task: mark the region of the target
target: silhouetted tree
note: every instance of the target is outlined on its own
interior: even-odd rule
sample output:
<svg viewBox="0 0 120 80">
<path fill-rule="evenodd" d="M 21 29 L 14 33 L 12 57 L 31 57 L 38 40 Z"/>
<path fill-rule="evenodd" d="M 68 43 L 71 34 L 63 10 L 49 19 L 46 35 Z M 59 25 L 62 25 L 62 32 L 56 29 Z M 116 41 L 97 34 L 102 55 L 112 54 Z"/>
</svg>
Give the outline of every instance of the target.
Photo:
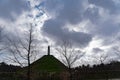
<svg viewBox="0 0 120 80">
<path fill-rule="evenodd" d="M 99 55 L 95 55 L 91 57 L 96 61 L 101 64 L 104 64 L 105 62 L 109 57 L 107 54 L 103 53 L 98 53 L 100 54 L 96 53 Z"/>
<path fill-rule="evenodd" d="M 15 72 L 19 69 L 21 69 L 21 67 L 20 66 L 8 65 L 7 63 L 3 62 L 1 62 L 0 65 L 0 73 L 3 73 L 7 72 L 5 73 L 10 72 Z"/>
<path fill-rule="evenodd" d="M 30 80 L 31 70 L 30 66 L 31 67 L 30 63 L 31 65 L 31 60 L 32 62 L 34 58 L 35 59 L 37 54 L 39 51 L 38 50 L 38 46 L 37 48 L 38 43 L 36 43 L 37 41 L 38 40 L 34 37 L 36 36 L 35 33 L 35 29 L 34 31 L 35 27 L 34 28 L 32 24 L 31 24 L 30 23 L 27 30 L 23 32 L 23 36 L 22 37 L 18 36 L 16 40 L 9 37 L 7 37 L 7 39 L 10 44 L 9 46 L 8 44 L 9 48 L 8 46 L 8 50 L 12 55 L 14 57 L 11 58 L 10 56 L 9 59 L 17 63 L 21 66 L 24 66 L 25 63 L 27 63 L 27 80 Z M 20 61 L 22 60 L 26 61 L 24 62 Z"/>
<path fill-rule="evenodd" d="M 63 43 L 56 49 L 59 54 L 60 52 L 62 62 L 68 67 L 68 71 L 70 74 L 70 80 L 72 80 L 72 68 L 75 62 L 79 59 L 85 54 L 83 53 L 79 50 L 75 49 L 70 41 L 64 40 L 63 39 Z"/>
</svg>

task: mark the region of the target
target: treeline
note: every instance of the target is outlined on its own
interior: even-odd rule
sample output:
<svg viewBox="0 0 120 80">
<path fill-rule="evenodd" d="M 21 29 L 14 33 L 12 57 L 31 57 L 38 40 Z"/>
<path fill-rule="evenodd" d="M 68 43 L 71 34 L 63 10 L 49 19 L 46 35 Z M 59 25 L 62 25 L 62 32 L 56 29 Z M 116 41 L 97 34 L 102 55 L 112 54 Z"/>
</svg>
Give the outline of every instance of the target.
<svg viewBox="0 0 120 80">
<path fill-rule="evenodd" d="M 9 72 L 7 73 L 11 72 L 15 72 L 20 69 L 22 68 L 19 66 L 9 65 L 4 62 L 1 62 L 0 65 L 0 73 L 5 73 Z"/>
<path fill-rule="evenodd" d="M 5 62 L 1 62 L 0 65 L 0 80 L 16 80 L 16 72 L 22 68 L 20 66 L 10 65 L 6 64 Z"/>
<path fill-rule="evenodd" d="M 96 65 L 96 64 L 92 66 L 88 65 L 84 66 L 86 65 L 84 65 L 74 68 L 75 71 L 84 72 L 96 72 L 108 70 L 111 71 L 120 71 L 120 62 L 116 61 L 113 61 L 113 62 L 105 64 L 101 63 L 103 64 L 100 64 Z"/>
<path fill-rule="evenodd" d="M 110 71 L 120 71 L 120 62 L 116 61 L 112 61 L 111 63 L 105 64 L 97 64 L 99 65 L 96 64 L 92 66 L 88 65 L 84 66 L 86 65 L 79 66 L 72 69 L 74 72 L 81 72 L 79 73 L 88 72 L 96 72 L 107 71 L 105 70 Z M 23 69 L 19 66 L 12 65 L 10 64 L 11 65 L 6 64 L 8 63 L 2 62 L 0 64 L 0 72 L 15 72 L 20 69 Z"/>
<path fill-rule="evenodd" d="M 92 66 L 88 65 L 85 66 L 85 65 L 80 66 L 72 69 L 72 70 L 73 74 L 72 72 L 73 78 L 75 80 L 81 80 L 96 79 L 105 79 L 107 80 L 113 78 L 120 78 L 120 62 L 116 61 L 113 61 L 113 62 L 106 64 L 101 64 L 97 65 L 97 64 Z M 1 80 L 9 80 L 7 79 L 12 80 L 17 78 L 19 77 L 16 77 L 21 75 L 16 75 L 16 74 L 15 72 L 21 69 L 23 69 L 19 66 L 9 65 L 3 62 L 1 63 L 0 64 L 0 76 Z M 22 79 L 21 76 L 20 79 Z"/>
<path fill-rule="evenodd" d="M 78 79 L 78 80 L 82 78 L 85 79 L 85 78 L 90 79 L 96 79 L 94 78 L 99 79 L 101 78 L 102 79 L 119 78 L 120 78 L 120 62 L 116 61 L 113 61 L 113 62 L 106 64 L 102 64 L 90 66 L 90 65 L 85 66 L 85 65 L 80 66 L 73 69 L 73 73 L 74 77 L 77 77 Z"/>
</svg>

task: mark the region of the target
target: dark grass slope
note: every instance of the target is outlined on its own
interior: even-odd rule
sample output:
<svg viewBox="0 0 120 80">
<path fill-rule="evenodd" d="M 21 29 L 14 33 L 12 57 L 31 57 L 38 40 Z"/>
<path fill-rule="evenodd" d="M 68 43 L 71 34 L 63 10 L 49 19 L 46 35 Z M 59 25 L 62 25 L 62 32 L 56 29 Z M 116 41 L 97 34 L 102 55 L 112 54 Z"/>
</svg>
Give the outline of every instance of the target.
<svg viewBox="0 0 120 80">
<path fill-rule="evenodd" d="M 66 71 L 67 69 L 67 67 L 61 62 L 53 56 L 51 55 L 46 55 L 44 56 L 38 60 L 31 64 L 31 67 L 33 71 L 39 71 L 42 72 L 40 71 L 47 72 L 57 72 Z"/>
</svg>

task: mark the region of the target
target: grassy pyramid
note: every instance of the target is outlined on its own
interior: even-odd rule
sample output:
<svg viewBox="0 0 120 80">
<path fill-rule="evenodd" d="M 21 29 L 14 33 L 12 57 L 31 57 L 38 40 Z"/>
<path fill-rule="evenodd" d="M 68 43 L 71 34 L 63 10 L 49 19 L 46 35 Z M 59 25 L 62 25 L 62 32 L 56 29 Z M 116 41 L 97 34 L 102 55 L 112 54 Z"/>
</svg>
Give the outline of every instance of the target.
<svg viewBox="0 0 120 80">
<path fill-rule="evenodd" d="M 36 71 L 45 72 L 59 72 L 64 71 L 68 68 L 66 66 L 53 56 L 51 55 L 46 55 L 44 56 L 38 60 L 31 64 L 31 66 L 32 70 Z"/>
</svg>

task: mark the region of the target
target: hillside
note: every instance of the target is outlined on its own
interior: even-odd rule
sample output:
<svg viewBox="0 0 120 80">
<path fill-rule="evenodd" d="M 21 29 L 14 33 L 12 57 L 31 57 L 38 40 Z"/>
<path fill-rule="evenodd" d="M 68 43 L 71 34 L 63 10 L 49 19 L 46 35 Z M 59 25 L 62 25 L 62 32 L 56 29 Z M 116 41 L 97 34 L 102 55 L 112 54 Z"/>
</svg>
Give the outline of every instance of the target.
<svg viewBox="0 0 120 80">
<path fill-rule="evenodd" d="M 57 72 L 64 71 L 68 68 L 66 66 L 53 56 L 51 55 L 46 55 L 44 56 L 38 60 L 31 64 L 31 67 L 33 71 L 39 71 L 42 72 L 40 71 L 49 72 Z"/>
</svg>

